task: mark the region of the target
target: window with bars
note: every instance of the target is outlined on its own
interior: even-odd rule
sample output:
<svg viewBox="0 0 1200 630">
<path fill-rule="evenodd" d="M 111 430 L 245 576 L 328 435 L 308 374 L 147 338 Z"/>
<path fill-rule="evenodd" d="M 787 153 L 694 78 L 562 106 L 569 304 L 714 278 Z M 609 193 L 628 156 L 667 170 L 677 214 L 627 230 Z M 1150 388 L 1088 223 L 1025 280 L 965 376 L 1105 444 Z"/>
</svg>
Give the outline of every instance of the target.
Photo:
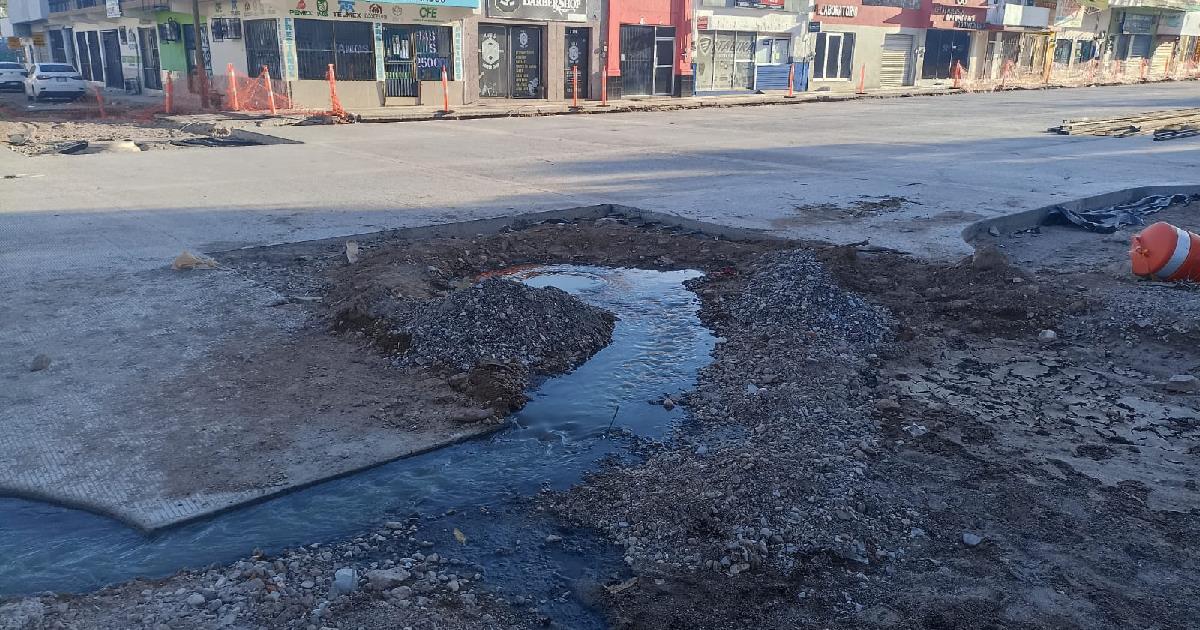
<svg viewBox="0 0 1200 630">
<path fill-rule="evenodd" d="M 261 77 L 261 69 L 266 65 L 271 78 L 278 79 L 282 78 L 279 40 L 278 35 L 278 22 L 274 19 L 259 19 L 243 21 L 244 42 L 246 53 L 248 75 L 252 77 Z"/>
<path fill-rule="evenodd" d="M 817 34 L 813 72 L 813 79 L 826 80 L 850 79 L 852 74 L 855 33 L 822 32 Z"/>
<path fill-rule="evenodd" d="M 370 22 L 338 22 L 318 20 L 296 19 L 295 32 L 299 80 L 320 80 L 326 78 L 328 65 L 334 64 L 337 80 L 362 81 L 374 81 L 376 77 L 373 28 Z"/>
<path fill-rule="evenodd" d="M 242 21 L 238 18 L 212 18 L 211 32 L 215 41 L 234 40 L 242 39 L 243 32 L 242 25 Z"/>
</svg>

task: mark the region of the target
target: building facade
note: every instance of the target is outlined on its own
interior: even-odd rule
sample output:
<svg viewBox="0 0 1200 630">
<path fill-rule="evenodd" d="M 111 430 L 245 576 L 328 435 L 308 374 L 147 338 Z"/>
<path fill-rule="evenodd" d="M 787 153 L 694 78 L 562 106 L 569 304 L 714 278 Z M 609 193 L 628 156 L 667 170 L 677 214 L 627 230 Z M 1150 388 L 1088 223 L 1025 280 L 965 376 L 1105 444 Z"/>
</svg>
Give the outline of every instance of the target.
<svg viewBox="0 0 1200 630">
<path fill-rule="evenodd" d="M 611 98 L 650 96 L 672 96 L 691 95 L 694 89 L 692 65 L 693 15 L 692 0 L 608 0 L 605 24 L 605 41 L 602 51 L 607 96 Z"/>
<path fill-rule="evenodd" d="M 925 44 L 925 32 L 929 22 L 927 0 L 835 0 L 836 4 L 824 4 L 821 0 L 815 5 L 812 20 L 820 24 L 810 33 L 811 89 L 834 91 L 852 91 L 860 86 L 868 90 L 915 85 L 923 61 L 922 50 Z"/>
<path fill-rule="evenodd" d="M 602 0 L 485 0 L 481 14 L 473 16 L 467 21 L 468 48 L 475 52 L 466 61 L 467 72 L 475 79 L 471 99 L 571 100 L 577 87 L 580 99 L 592 98 L 599 91 Z"/>
</svg>

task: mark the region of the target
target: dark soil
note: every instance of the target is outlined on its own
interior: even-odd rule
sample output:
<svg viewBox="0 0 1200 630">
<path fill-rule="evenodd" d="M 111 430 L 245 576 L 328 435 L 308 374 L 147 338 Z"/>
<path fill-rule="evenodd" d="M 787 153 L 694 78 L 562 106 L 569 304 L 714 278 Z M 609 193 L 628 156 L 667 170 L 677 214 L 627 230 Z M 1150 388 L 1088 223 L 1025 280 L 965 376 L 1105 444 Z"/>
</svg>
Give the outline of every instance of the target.
<svg viewBox="0 0 1200 630">
<path fill-rule="evenodd" d="M 282 301 L 301 301 L 345 342 L 398 369 L 413 339 L 381 303 L 435 304 L 487 274 L 525 264 L 572 263 L 706 271 L 689 285 L 702 299 L 701 319 L 719 336 L 712 363 L 682 400 L 690 415 L 666 442 L 637 442 L 634 458 L 610 461 L 574 489 L 540 495 L 540 507 L 570 526 L 586 526 L 624 549 L 629 572 L 604 585 L 576 589 L 604 611 L 614 628 L 906 628 L 935 630 L 991 628 L 1192 628 L 1200 613 L 1193 591 L 1200 575 L 1200 394 L 1166 387 L 1171 374 L 1200 374 L 1200 351 L 1169 311 L 1191 312 L 1195 290 L 1116 281 L 1111 273 L 1083 259 L 1069 274 L 1028 262 L 1003 238 L 966 260 L 940 264 L 877 249 L 767 240 L 734 242 L 656 225 L 608 220 L 545 224 L 489 236 L 413 240 L 393 233 L 358 238 L 358 262 L 348 263 L 342 241 L 238 251 L 217 258 L 279 290 Z M 509 614 L 501 601 L 457 608 L 453 597 L 403 609 L 394 596 L 360 593 L 331 604 L 320 622 L 302 609 L 311 599 L 260 604 L 238 622 L 268 626 L 280 619 L 341 627 L 535 627 L 541 620 Z M 446 391 L 500 408 L 527 382 L 518 361 L 504 360 L 424 373 L 431 391 Z M 131 586 L 70 604 L 72 623 L 124 619 L 115 613 L 138 597 Z M 303 560 L 290 553 L 300 572 L 324 576 L 341 562 Z M 160 611 L 157 616 L 172 627 L 205 626 L 193 617 Z M 164 592 L 208 579 L 191 572 L 165 581 Z M 1154 294 L 1157 305 L 1129 307 Z"/>
</svg>

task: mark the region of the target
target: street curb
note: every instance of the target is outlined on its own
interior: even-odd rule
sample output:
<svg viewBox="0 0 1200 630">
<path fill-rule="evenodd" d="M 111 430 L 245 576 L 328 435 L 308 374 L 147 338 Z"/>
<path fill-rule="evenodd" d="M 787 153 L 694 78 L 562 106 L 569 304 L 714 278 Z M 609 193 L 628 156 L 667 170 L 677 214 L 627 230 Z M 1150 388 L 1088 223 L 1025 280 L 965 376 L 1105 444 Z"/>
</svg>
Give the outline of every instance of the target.
<svg viewBox="0 0 1200 630">
<path fill-rule="evenodd" d="M 962 230 L 961 235 L 964 241 L 970 244 L 989 234 L 989 230 L 995 228 L 1001 235 L 1006 235 L 1040 226 L 1048 215 L 1058 207 L 1077 212 L 1085 212 L 1134 201 L 1153 195 L 1190 194 L 1200 194 L 1200 183 L 1192 185 L 1154 185 L 1123 189 L 1049 205 L 1008 215 L 981 220 L 970 224 Z"/>
</svg>

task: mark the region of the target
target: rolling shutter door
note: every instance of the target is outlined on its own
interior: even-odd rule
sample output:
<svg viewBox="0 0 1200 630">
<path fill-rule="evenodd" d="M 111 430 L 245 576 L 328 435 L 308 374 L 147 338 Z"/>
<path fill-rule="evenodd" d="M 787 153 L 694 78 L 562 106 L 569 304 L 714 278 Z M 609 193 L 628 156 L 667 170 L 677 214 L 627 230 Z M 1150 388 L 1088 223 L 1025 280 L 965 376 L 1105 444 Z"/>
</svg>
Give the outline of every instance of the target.
<svg viewBox="0 0 1200 630">
<path fill-rule="evenodd" d="M 1153 73 L 1165 73 L 1174 51 L 1174 41 L 1168 40 L 1160 43 L 1155 47 L 1150 65 L 1150 71 Z"/>
<path fill-rule="evenodd" d="M 911 84 L 910 65 L 913 37 L 905 34 L 890 34 L 885 36 L 882 53 L 880 80 L 881 87 L 901 87 Z"/>
</svg>

